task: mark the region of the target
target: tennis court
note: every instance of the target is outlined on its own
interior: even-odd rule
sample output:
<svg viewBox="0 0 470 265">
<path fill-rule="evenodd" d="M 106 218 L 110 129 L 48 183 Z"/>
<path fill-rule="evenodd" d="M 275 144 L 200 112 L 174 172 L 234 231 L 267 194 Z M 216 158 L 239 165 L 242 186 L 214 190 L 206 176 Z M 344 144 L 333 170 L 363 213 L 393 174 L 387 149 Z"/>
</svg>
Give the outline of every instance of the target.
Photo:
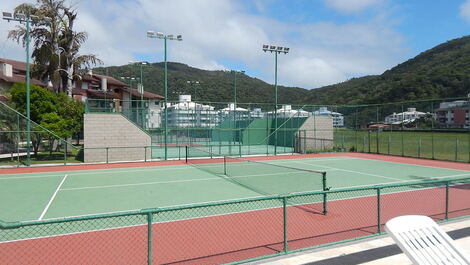
<svg viewBox="0 0 470 265">
<path fill-rule="evenodd" d="M 9 230 L 0 230 L 0 250 L 7 264 L 23 264 L 39 260 L 48 263 L 75 264 L 86 263 L 112 264 L 147 263 L 148 232 L 153 241 L 154 264 L 216 264 L 283 252 L 283 229 L 282 210 L 288 208 L 289 230 L 284 243 L 289 242 L 289 250 L 377 233 L 377 217 L 369 213 L 377 211 L 375 185 L 404 184 L 400 186 L 382 189 L 382 205 L 389 204 L 379 217 L 379 232 L 381 219 L 417 210 L 440 219 L 445 212 L 457 216 L 470 215 L 468 179 L 452 186 L 451 208 L 428 202 L 442 199 L 445 194 L 442 184 L 427 185 L 425 181 L 435 181 L 442 179 L 470 177 L 470 165 L 461 163 L 425 160 L 365 154 L 337 153 L 332 154 L 287 156 L 238 158 L 203 157 L 197 158 L 189 157 L 188 163 L 177 161 L 112 165 L 108 168 L 100 169 L 103 165 L 7 170 L 0 177 L 0 220 L 7 222 L 44 222 L 43 227 L 33 226 Z M 155 214 L 151 222 L 154 231 L 148 231 L 146 215 L 136 212 L 147 208 L 170 209 Z M 300 194 L 283 200 L 276 198 L 277 194 Z M 328 192 L 327 207 L 324 194 L 315 194 L 311 191 Z M 341 191 L 353 187 L 372 187 L 357 190 Z M 59 218 L 69 218 L 71 222 L 54 222 Z M 96 215 L 97 218 L 82 220 L 85 215 Z M 207 205 L 203 207 L 188 208 L 187 205 Z M 75 249 L 74 253 L 56 248 Z M 134 213 L 124 216 L 119 213 L 130 211 Z M 83 252 L 86 256 L 76 256 Z"/>
</svg>

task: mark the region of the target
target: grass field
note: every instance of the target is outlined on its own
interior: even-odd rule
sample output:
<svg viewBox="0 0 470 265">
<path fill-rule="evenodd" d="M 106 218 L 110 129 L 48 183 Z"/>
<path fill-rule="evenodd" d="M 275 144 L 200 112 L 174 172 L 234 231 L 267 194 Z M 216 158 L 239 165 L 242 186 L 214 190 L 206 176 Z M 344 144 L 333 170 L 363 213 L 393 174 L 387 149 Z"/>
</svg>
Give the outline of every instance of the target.
<svg viewBox="0 0 470 265">
<path fill-rule="evenodd" d="M 457 133 L 447 132 L 432 132 L 410 131 L 384 131 L 380 132 L 374 131 L 359 131 L 340 129 L 335 131 L 334 138 L 335 146 L 341 147 L 348 151 L 354 149 L 359 152 L 365 152 L 405 156 L 412 157 L 454 161 L 469 162 L 470 146 L 470 132 Z"/>
</svg>

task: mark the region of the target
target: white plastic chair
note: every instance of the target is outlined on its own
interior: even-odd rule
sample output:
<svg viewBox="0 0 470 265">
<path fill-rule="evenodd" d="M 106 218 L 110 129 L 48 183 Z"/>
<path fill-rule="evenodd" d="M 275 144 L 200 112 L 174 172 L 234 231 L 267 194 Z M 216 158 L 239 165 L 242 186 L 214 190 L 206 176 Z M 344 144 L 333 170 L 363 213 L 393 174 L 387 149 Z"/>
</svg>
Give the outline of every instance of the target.
<svg viewBox="0 0 470 265">
<path fill-rule="evenodd" d="M 425 265 L 442 265 L 446 264 L 470 265 L 469 259 L 465 257 L 461 249 L 455 244 L 454 240 L 447 235 L 432 219 L 426 216 L 414 215 L 407 215 L 393 218 L 386 223 L 385 229 L 390 235 L 401 249 L 410 259 L 414 264 Z"/>
</svg>

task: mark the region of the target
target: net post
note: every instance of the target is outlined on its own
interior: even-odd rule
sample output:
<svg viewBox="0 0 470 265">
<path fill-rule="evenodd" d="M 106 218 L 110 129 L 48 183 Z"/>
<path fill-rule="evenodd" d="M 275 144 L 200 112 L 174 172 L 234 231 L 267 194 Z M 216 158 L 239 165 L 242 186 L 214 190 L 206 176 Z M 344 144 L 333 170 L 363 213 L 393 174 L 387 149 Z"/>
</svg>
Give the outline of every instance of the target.
<svg viewBox="0 0 470 265">
<path fill-rule="evenodd" d="M 446 181 L 445 199 L 445 220 L 449 219 L 448 218 L 449 208 L 449 181 Z"/>
<path fill-rule="evenodd" d="M 109 155 L 108 157 L 109 153 L 109 147 L 106 147 L 106 162 L 108 165 L 109 161 Z"/>
<path fill-rule="evenodd" d="M 377 188 L 377 233 L 381 233 L 381 188 L 379 188 L 381 187 Z"/>
<path fill-rule="evenodd" d="M 322 172 L 322 176 L 323 194 L 323 215 L 326 215 L 327 213 L 327 192 L 326 194 L 327 189 L 326 176 L 326 172 Z"/>
<path fill-rule="evenodd" d="M 287 197 L 283 196 L 285 197 L 282 197 L 283 209 L 283 250 L 286 254 L 288 251 L 288 230 L 287 232 L 288 227 L 287 222 L 288 222 L 287 215 Z"/>
<path fill-rule="evenodd" d="M 186 144 L 185 149 L 185 162 L 188 163 L 188 147 Z"/>
<path fill-rule="evenodd" d="M 147 214 L 147 253 L 148 257 L 147 258 L 147 263 L 148 265 L 152 265 L 152 227 L 153 217 L 151 212 L 150 212 L 148 213 Z"/>
<path fill-rule="evenodd" d="M 242 155 L 241 148 L 241 144 L 240 143 L 238 144 L 239 150 L 239 157 L 243 156 Z"/>
</svg>

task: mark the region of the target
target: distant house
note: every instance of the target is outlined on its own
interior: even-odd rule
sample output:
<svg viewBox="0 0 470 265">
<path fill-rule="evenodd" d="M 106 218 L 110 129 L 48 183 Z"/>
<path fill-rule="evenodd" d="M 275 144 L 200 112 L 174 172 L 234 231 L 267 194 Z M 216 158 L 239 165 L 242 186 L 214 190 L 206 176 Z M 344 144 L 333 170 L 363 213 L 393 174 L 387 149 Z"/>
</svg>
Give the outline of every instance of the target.
<svg viewBox="0 0 470 265">
<path fill-rule="evenodd" d="M 6 91 L 7 91 L 12 87 L 14 83 L 22 82 L 26 82 L 26 63 L 19 61 L 1 58 L 0 59 L 0 95 L 5 95 Z M 32 84 L 44 87 L 49 87 L 46 83 L 40 80 L 31 77 L 31 82 Z"/>
<path fill-rule="evenodd" d="M 124 109 L 148 109 L 146 120 L 147 122 L 146 127 L 151 128 L 160 126 L 161 122 L 160 116 L 161 102 L 164 98 L 163 96 L 149 92 L 140 93 L 137 89 L 131 88 L 125 83 L 110 76 L 94 74 L 91 70 L 79 79 L 73 82 L 72 97 L 78 101 L 87 102 L 87 107 L 92 110 L 101 111 L 106 110 L 112 112 L 120 112 Z M 0 101 L 7 102 L 6 94 L 13 84 L 19 82 L 26 82 L 26 63 L 14 60 L 0 58 Z M 45 82 L 31 77 L 31 83 L 48 89 L 53 90 L 52 86 Z M 144 105 L 142 106 L 141 98 L 144 100 Z"/>
<path fill-rule="evenodd" d="M 469 128 L 469 115 L 470 101 L 460 100 L 458 101 L 448 102 L 444 102 L 440 103 L 440 107 L 436 110 L 438 126 L 442 128 Z"/>
</svg>

